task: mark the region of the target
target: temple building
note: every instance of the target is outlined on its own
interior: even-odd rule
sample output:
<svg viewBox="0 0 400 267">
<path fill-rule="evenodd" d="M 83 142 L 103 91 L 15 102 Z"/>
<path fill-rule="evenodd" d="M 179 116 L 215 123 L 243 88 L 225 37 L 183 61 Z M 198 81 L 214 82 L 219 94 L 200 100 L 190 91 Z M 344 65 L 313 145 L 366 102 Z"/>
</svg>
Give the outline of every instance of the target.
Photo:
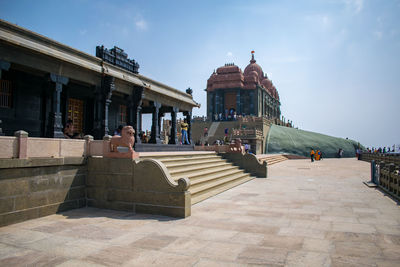
<svg viewBox="0 0 400 267">
<path fill-rule="evenodd" d="M 230 119 L 234 114 L 239 115 L 248 115 L 260 117 L 265 116 L 271 118 L 280 118 L 281 113 L 280 108 L 280 101 L 278 92 L 272 82 L 263 71 L 261 67 L 256 62 L 254 55 L 254 51 L 252 51 L 252 57 L 249 65 L 245 68 L 244 72 L 237 66 L 233 64 L 226 64 L 213 72 L 207 82 L 207 117 L 213 120 Z"/>
<path fill-rule="evenodd" d="M 107 135 L 112 135 L 115 129 L 120 125 L 132 125 L 136 131 L 136 143 L 140 145 L 139 134 L 142 130 L 142 114 L 152 114 L 152 128 L 149 143 L 161 144 L 160 136 L 161 120 L 166 113 L 170 113 L 172 120 L 170 144 L 178 144 L 176 120 L 178 113 L 182 113 L 189 122 L 188 136 L 190 140 L 191 130 L 190 124 L 192 108 L 201 106 L 194 101 L 190 90 L 186 93 L 139 74 L 139 64 L 133 60 L 121 49 L 117 47 L 107 49 L 102 46 L 96 47 L 96 56 L 90 55 L 8 22 L 0 19 L 0 118 L 2 122 L 1 127 L 5 135 L 12 136 L 16 130 L 24 130 L 32 137 L 64 138 L 63 128 L 68 120 L 72 120 L 76 131 L 82 134 L 91 135 L 96 139 L 101 139 Z"/>
</svg>

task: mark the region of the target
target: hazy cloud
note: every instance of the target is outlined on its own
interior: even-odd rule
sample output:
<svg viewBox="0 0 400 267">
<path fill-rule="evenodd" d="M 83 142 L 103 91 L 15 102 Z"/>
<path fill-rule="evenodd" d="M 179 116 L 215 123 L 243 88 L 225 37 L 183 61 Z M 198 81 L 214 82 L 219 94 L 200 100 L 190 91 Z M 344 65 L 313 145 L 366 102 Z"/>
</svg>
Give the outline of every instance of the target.
<svg viewBox="0 0 400 267">
<path fill-rule="evenodd" d="M 374 37 L 378 40 L 382 39 L 383 35 L 383 32 L 381 31 L 374 31 L 373 33 Z"/>
<path fill-rule="evenodd" d="M 363 9 L 364 1 L 365 0 L 343 0 L 344 3 L 346 7 L 346 9 L 351 11 L 357 14 Z"/>
<path fill-rule="evenodd" d="M 322 14 L 318 14 L 316 15 L 309 15 L 305 17 L 305 20 L 310 22 L 314 25 L 320 25 L 323 30 L 327 30 L 332 24 L 332 19 L 327 15 Z"/>
<path fill-rule="evenodd" d="M 234 56 L 233 55 L 233 53 L 231 52 L 227 52 L 227 56 L 230 57 Z"/>
<path fill-rule="evenodd" d="M 148 26 L 147 27 L 147 22 L 142 18 L 138 18 L 140 19 L 136 19 L 135 22 L 136 29 L 143 31 L 147 30 Z"/>
</svg>

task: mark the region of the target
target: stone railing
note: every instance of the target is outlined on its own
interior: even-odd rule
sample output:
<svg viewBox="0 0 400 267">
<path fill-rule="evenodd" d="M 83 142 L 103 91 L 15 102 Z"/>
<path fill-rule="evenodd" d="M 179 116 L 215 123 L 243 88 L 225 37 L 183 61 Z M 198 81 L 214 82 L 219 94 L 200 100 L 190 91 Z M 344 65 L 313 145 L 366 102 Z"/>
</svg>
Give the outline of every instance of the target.
<svg viewBox="0 0 400 267">
<path fill-rule="evenodd" d="M 379 177 L 379 187 L 398 200 L 400 200 L 400 165 L 396 165 L 392 163 L 387 164 L 382 162 L 379 165 L 380 172 Z"/>
<path fill-rule="evenodd" d="M 88 143 L 94 138 L 90 136 L 85 136 L 86 140 L 72 139 L 44 138 L 28 137 L 28 133 L 23 131 L 17 131 L 14 137 L 4 136 L 0 136 L 0 158 L 7 159 L 18 158 L 22 159 L 29 158 L 51 158 L 74 157 L 84 157 L 88 155 L 89 149 Z"/>
<path fill-rule="evenodd" d="M 212 145 L 210 146 L 194 146 L 194 150 L 197 151 L 214 151 L 218 153 L 221 153 L 228 152 L 229 145 Z"/>
<path fill-rule="evenodd" d="M 262 130 L 256 129 L 233 129 L 232 132 L 233 132 L 233 136 L 238 137 L 252 137 L 261 138 L 263 137 L 263 133 Z"/>
<path fill-rule="evenodd" d="M 361 160 L 365 161 L 370 162 L 374 159 L 376 163 L 382 162 L 385 162 L 385 164 L 393 163 L 397 165 L 400 165 L 400 153 L 373 153 L 363 152 L 361 155 Z"/>
<path fill-rule="evenodd" d="M 87 135 L 82 139 L 70 139 L 46 138 L 28 137 L 28 133 L 23 131 L 17 131 L 14 137 L 6 136 L 0 136 L 0 159 L 13 159 L 20 158 L 18 159 L 35 158 L 54 158 L 77 157 L 102 156 L 109 151 L 109 136 L 103 140 L 93 140 L 93 136 Z"/>
</svg>

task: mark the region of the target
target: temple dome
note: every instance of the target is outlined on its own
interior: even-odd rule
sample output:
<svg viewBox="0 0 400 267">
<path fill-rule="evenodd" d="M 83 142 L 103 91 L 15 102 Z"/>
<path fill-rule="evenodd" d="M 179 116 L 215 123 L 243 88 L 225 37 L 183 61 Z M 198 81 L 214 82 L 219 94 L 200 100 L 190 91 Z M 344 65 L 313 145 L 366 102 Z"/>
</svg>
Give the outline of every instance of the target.
<svg viewBox="0 0 400 267">
<path fill-rule="evenodd" d="M 269 90 L 270 87 L 272 87 L 272 82 L 267 78 L 264 79 L 264 81 L 263 79 L 261 84 L 264 86 L 265 89 Z"/>
<path fill-rule="evenodd" d="M 262 78 L 263 76 L 263 72 L 262 67 L 257 64 L 256 65 L 256 60 L 254 58 L 254 54 L 252 54 L 252 59 L 250 60 L 250 64 L 246 66 L 245 70 L 244 71 L 244 75 L 250 75 L 250 72 L 254 71 L 257 72 L 259 78 Z"/>
</svg>

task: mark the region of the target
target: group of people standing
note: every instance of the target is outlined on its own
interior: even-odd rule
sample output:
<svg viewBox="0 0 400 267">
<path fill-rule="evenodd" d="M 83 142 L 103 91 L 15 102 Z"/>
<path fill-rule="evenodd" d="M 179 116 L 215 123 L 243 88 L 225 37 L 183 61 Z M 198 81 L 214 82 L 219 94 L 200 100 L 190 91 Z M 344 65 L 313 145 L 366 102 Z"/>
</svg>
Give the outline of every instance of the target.
<svg viewBox="0 0 400 267">
<path fill-rule="evenodd" d="M 322 152 L 319 150 L 315 150 L 314 152 L 314 148 L 313 150 L 312 148 L 310 154 L 311 162 L 314 162 L 314 160 L 322 160 Z"/>
</svg>

